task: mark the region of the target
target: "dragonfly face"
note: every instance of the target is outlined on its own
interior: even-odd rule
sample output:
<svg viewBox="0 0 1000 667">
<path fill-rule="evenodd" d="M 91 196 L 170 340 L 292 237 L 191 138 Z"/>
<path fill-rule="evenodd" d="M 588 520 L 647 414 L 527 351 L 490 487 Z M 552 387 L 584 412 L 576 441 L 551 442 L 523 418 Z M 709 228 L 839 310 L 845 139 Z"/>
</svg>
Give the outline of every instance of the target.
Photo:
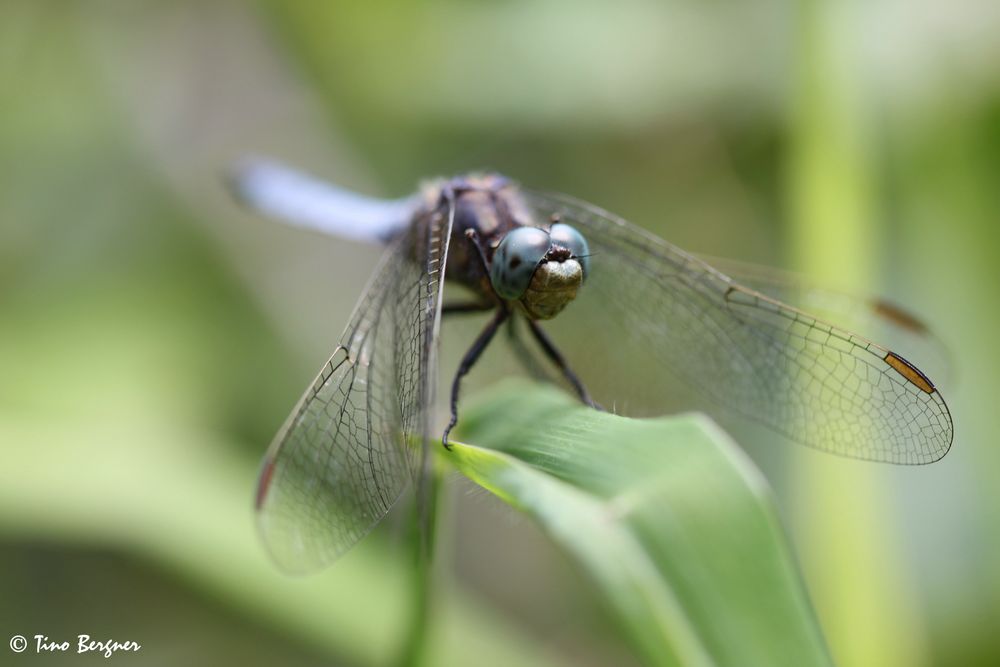
<svg viewBox="0 0 1000 667">
<path fill-rule="evenodd" d="M 589 254 L 586 242 L 581 234 L 568 225 L 556 223 L 547 230 L 535 227 L 522 227 L 511 231 L 502 239 L 493 256 L 490 276 L 493 289 L 501 298 L 512 301 L 532 320 L 549 320 L 563 310 L 575 297 L 589 270 Z"/>
<path fill-rule="evenodd" d="M 843 456 L 901 464 L 929 464 L 946 455 L 954 438 L 951 414 L 938 388 L 916 364 L 937 356 L 929 331 L 907 312 L 874 301 L 812 288 L 781 276 L 707 262 L 604 210 L 571 197 L 530 191 L 492 173 L 434 182 L 413 197 L 382 201 L 353 194 L 273 163 L 253 163 L 238 172 L 235 184 L 242 199 L 260 212 L 333 235 L 384 244 L 388 247 L 335 350 L 277 435 L 265 458 L 257 495 L 258 525 L 272 556 L 288 570 L 304 571 L 329 563 L 353 545 L 383 517 L 411 478 L 421 481 L 428 447 L 436 434 L 432 416 L 441 318 L 459 313 L 491 311 L 492 316 L 462 360 L 451 387 L 452 428 L 456 421 L 459 384 L 502 325 L 508 325 L 519 361 L 534 355 L 513 324 L 523 320 L 541 351 L 586 404 L 597 407 L 581 377 L 597 398 L 627 416 L 650 416 L 677 409 L 671 397 L 712 416 L 742 415 L 798 443 Z M 466 286 L 475 297 L 471 303 L 444 303 L 444 280 Z M 882 346 L 882 334 L 895 343 L 910 338 L 913 350 Z M 560 346 L 540 326 L 543 319 Z"/>
</svg>

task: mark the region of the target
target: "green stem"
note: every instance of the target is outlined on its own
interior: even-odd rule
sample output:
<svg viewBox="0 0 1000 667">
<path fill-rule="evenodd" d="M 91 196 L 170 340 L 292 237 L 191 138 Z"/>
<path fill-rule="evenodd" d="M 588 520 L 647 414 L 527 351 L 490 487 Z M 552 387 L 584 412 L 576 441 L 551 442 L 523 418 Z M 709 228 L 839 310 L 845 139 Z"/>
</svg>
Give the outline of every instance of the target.
<svg viewBox="0 0 1000 667">
<path fill-rule="evenodd" d="M 833 0 L 802 0 L 799 4 L 796 86 L 793 103 L 789 182 L 793 223 L 791 230 L 793 262 L 821 282 L 868 291 L 878 277 L 879 229 L 878 168 L 869 135 L 872 128 L 872 97 L 863 95 L 865 69 L 859 59 L 858 29 L 863 3 L 840 3 Z M 915 665 L 923 663 L 920 623 L 907 599 L 908 588 L 900 543 L 892 530 L 884 486 L 889 477 L 875 467 L 822 460 L 804 451 L 795 457 L 797 523 L 804 569 L 833 653 L 839 664 L 868 666 Z"/>
<path fill-rule="evenodd" d="M 432 569 L 436 530 L 436 521 L 440 473 L 437 466 L 432 463 L 427 470 L 413 506 L 414 519 L 410 523 L 408 538 L 414 560 L 412 588 L 412 604 L 410 624 L 398 663 L 402 667 L 420 667 L 428 664 L 430 623 L 432 611 Z"/>
</svg>

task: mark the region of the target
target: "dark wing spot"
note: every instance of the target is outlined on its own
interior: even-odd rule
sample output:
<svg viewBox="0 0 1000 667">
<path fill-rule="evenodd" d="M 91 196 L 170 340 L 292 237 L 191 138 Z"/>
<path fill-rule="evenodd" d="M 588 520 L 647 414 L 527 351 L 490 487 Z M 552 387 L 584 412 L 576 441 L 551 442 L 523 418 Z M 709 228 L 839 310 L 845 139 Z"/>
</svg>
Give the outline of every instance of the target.
<svg viewBox="0 0 1000 667">
<path fill-rule="evenodd" d="M 929 394 L 934 392 L 935 388 L 927 376 L 909 362 L 900 356 L 892 352 L 888 352 L 883 359 L 904 378 L 924 392 Z"/>
<path fill-rule="evenodd" d="M 872 306 L 875 313 L 903 328 L 919 334 L 925 334 L 929 332 L 928 327 L 920 320 L 915 316 L 902 308 L 896 305 L 880 299 L 873 302 Z"/>
<path fill-rule="evenodd" d="M 261 471 L 258 484 L 255 500 L 255 509 L 259 511 L 263 507 L 270 485 L 274 471 L 275 463 L 274 458 L 268 457 Z"/>
</svg>

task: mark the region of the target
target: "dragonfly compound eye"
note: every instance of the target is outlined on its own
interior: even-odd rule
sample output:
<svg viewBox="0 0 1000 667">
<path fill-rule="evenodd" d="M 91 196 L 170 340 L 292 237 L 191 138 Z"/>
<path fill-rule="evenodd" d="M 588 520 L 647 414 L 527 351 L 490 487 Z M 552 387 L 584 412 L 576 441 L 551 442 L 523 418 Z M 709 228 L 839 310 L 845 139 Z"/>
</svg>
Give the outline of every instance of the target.
<svg viewBox="0 0 1000 667">
<path fill-rule="evenodd" d="M 589 247 L 585 238 L 573 227 L 569 225 L 561 223 L 556 223 L 551 226 L 550 231 L 550 239 L 552 244 L 561 246 L 569 249 L 573 257 L 579 261 L 582 267 L 585 278 L 589 273 L 590 269 L 589 260 Z"/>
<path fill-rule="evenodd" d="M 495 251 L 492 261 L 490 277 L 494 290 L 502 299 L 513 300 L 521 298 L 529 287 L 533 275 L 549 249 L 551 242 L 549 233 L 537 227 L 519 227 L 509 232 L 503 239 Z"/>
</svg>

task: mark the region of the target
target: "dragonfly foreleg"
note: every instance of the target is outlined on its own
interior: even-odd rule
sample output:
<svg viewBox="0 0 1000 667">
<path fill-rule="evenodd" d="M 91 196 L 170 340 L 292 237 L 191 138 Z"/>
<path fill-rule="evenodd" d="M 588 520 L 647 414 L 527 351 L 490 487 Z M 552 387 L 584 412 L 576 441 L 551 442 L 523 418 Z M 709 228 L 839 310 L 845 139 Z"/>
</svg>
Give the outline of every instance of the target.
<svg viewBox="0 0 1000 667">
<path fill-rule="evenodd" d="M 528 324 L 534 336 L 550 359 L 559 369 L 568 382 L 573 386 L 582 402 L 589 406 L 599 410 L 603 410 L 602 406 L 594 401 L 580 379 L 571 369 L 565 359 L 555 346 L 553 342 L 537 322 L 529 319 Z"/>
<path fill-rule="evenodd" d="M 489 311 L 497 307 L 497 302 L 488 300 L 486 301 L 478 301 L 444 304 L 442 307 L 442 315 L 464 314 Z M 478 234 L 474 229 L 468 229 L 465 233 L 466 238 L 476 251 L 476 256 L 485 275 L 489 276 L 489 265 L 486 257 L 486 253 Z"/>
<path fill-rule="evenodd" d="M 465 235 L 466 237 L 477 251 L 478 258 L 485 275 L 489 276 L 490 272 L 490 263 L 486 256 L 486 252 L 481 239 L 476 230 L 471 228 L 466 230 Z"/>
<path fill-rule="evenodd" d="M 468 373 L 492 339 L 498 329 L 507 318 L 509 314 L 505 308 L 498 308 L 494 317 L 483 330 L 474 342 L 463 358 L 452 383 L 451 400 L 451 419 L 442 436 L 442 443 L 446 449 L 450 449 L 448 438 L 450 432 L 457 422 L 458 418 L 457 409 L 461 380 Z"/>
</svg>

